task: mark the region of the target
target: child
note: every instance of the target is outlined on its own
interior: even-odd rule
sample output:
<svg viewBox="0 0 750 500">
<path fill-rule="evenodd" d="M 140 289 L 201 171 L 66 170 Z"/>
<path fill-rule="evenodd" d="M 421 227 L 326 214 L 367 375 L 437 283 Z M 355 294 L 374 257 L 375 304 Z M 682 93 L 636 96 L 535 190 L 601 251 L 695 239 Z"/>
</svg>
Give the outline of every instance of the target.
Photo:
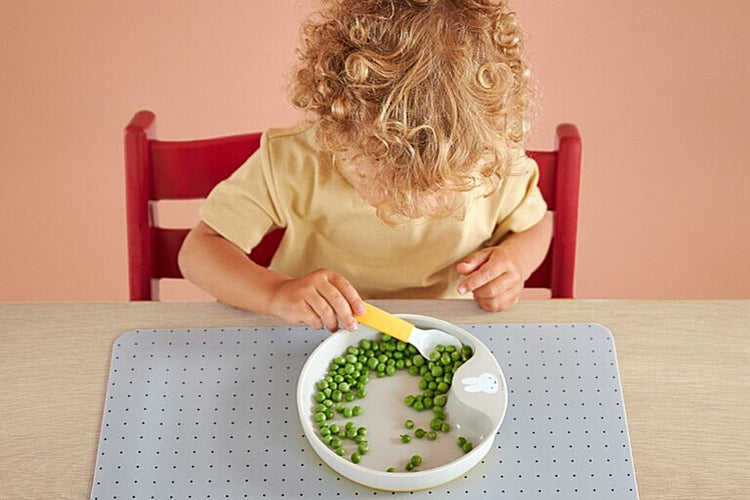
<svg viewBox="0 0 750 500">
<path fill-rule="evenodd" d="M 290 129 L 271 130 L 263 135 L 260 149 L 228 179 L 216 186 L 201 209 L 202 220 L 188 235 L 178 257 L 183 275 L 229 305 L 277 316 L 286 322 L 333 330 L 356 328 L 355 315 L 363 313 L 363 298 L 453 298 L 471 295 L 481 308 L 491 311 L 504 310 L 517 302 L 525 280 L 544 259 L 551 237 L 551 221 L 537 185 L 538 172 L 535 162 L 524 155 L 523 146 L 532 94 L 516 21 L 505 0 L 327 0 L 321 13 L 305 26 L 300 62 L 293 85 L 293 104 L 310 114 L 308 121 Z M 268 270 L 253 263 L 245 255 L 274 227 L 286 227 L 283 240 Z"/>
</svg>

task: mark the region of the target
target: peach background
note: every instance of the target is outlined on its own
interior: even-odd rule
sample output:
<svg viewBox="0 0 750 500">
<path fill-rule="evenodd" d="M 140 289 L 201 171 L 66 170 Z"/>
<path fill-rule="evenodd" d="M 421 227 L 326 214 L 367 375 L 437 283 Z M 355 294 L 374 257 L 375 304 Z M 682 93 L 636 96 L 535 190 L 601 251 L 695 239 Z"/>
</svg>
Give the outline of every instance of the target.
<svg viewBox="0 0 750 500">
<path fill-rule="evenodd" d="M 286 102 L 285 82 L 294 56 L 298 24 L 312 8 L 312 0 L 225 0 L 218 2 L 187 0 L 131 0 L 124 2 L 89 0 L 0 1 L 0 128 L 1 154 L 0 211 L 3 217 L 0 250 L 0 301 L 126 300 L 127 278 L 122 129 L 135 111 L 146 107 L 156 112 L 159 138 L 188 139 L 259 130 L 293 123 L 299 116 Z M 554 125 L 564 120 L 578 124 L 584 139 L 584 154 L 576 292 L 582 298 L 750 298 L 750 209 L 743 199 L 750 186 L 745 147 L 750 126 L 750 66 L 748 62 L 750 4 L 744 0 L 725 0 L 711 4 L 696 0 L 566 1 L 519 0 L 514 4 L 529 35 L 530 58 L 543 95 L 530 149 L 551 148 Z M 202 298 L 189 286 L 171 284 L 166 295 L 172 298 Z M 173 210 L 172 218 L 193 224 L 195 205 Z"/>
</svg>

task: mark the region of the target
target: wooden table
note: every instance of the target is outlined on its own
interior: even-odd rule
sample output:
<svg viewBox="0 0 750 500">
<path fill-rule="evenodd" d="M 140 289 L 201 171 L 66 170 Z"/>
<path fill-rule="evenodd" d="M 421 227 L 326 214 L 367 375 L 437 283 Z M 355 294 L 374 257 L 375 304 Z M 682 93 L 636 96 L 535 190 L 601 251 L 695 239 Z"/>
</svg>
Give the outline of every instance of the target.
<svg viewBox="0 0 750 500">
<path fill-rule="evenodd" d="M 532 300 L 520 303 L 511 311 L 494 315 L 480 311 L 471 301 L 373 301 L 376 305 L 392 311 L 425 314 L 458 323 L 598 322 L 609 328 L 615 336 L 639 491 L 642 499 L 747 499 L 750 481 L 750 301 L 594 301 Z M 0 304 L 0 499 L 43 498 L 89 498 L 93 474 L 113 340 L 124 331 L 140 328 L 161 328 L 271 326 L 280 324 L 274 318 L 252 314 L 215 303 L 140 303 L 28 304 Z"/>
</svg>

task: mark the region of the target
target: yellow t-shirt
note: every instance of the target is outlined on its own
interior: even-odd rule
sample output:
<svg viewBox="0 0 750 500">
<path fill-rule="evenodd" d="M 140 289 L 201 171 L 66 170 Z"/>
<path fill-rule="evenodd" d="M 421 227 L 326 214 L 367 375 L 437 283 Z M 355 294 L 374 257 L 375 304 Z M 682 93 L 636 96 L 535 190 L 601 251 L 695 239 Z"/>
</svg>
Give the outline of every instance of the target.
<svg viewBox="0 0 750 500">
<path fill-rule="evenodd" d="M 455 269 L 456 262 L 482 247 L 495 244 L 507 233 L 524 231 L 540 221 L 546 211 L 546 205 L 537 186 L 538 168 L 533 160 L 520 153 L 513 175 L 507 177 L 496 192 L 486 197 L 478 197 L 469 202 L 463 219 L 449 218 L 432 221 L 415 221 L 396 227 L 388 226 L 376 216 L 375 209 L 365 201 L 333 166 L 331 154 L 320 151 L 316 144 L 314 125 L 305 123 L 288 129 L 272 129 L 263 135 L 260 148 L 231 176 L 217 185 L 209 195 L 201 208 L 201 217 L 206 224 L 247 253 L 274 227 L 286 227 L 286 232 L 269 268 L 298 277 L 320 268 L 332 269 L 350 281 L 364 299 L 389 298 L 459 298 L 456 289 L 460 276 Z"/>
</svg>

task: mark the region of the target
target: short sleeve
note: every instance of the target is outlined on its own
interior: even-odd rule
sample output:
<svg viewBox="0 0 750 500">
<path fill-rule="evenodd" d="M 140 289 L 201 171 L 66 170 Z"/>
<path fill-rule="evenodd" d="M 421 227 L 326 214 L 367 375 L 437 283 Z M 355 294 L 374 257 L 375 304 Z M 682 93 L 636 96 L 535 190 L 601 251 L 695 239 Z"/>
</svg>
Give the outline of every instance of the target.
<svg viewBox="0 0 750 500">
<path fill-rule="evenodd" d="M 269 160 L 267 141 L 264 133 L 260 148 L 228 178 L 216 185 L 200 208 L 201 219 L 219 234 L 236 245 L 247 253 L 274 227 L 284 227 L 285 223 L 279 213 L 273 174 Z"/>
<path fill-rule="evenodd" d="M 547 205 L 538 186 L 539 174 L 538 166 L 534 160 L 522 154 L 512 173 L 503 181 L 506 183 L 504 195 L 506 202 L 510 204 L 508 215 L 499 221 L 494 234 L 497 240 L 509 232 L 522 232 L 532 227 L 542 220 L 547 210 Z"/>
</svg>

